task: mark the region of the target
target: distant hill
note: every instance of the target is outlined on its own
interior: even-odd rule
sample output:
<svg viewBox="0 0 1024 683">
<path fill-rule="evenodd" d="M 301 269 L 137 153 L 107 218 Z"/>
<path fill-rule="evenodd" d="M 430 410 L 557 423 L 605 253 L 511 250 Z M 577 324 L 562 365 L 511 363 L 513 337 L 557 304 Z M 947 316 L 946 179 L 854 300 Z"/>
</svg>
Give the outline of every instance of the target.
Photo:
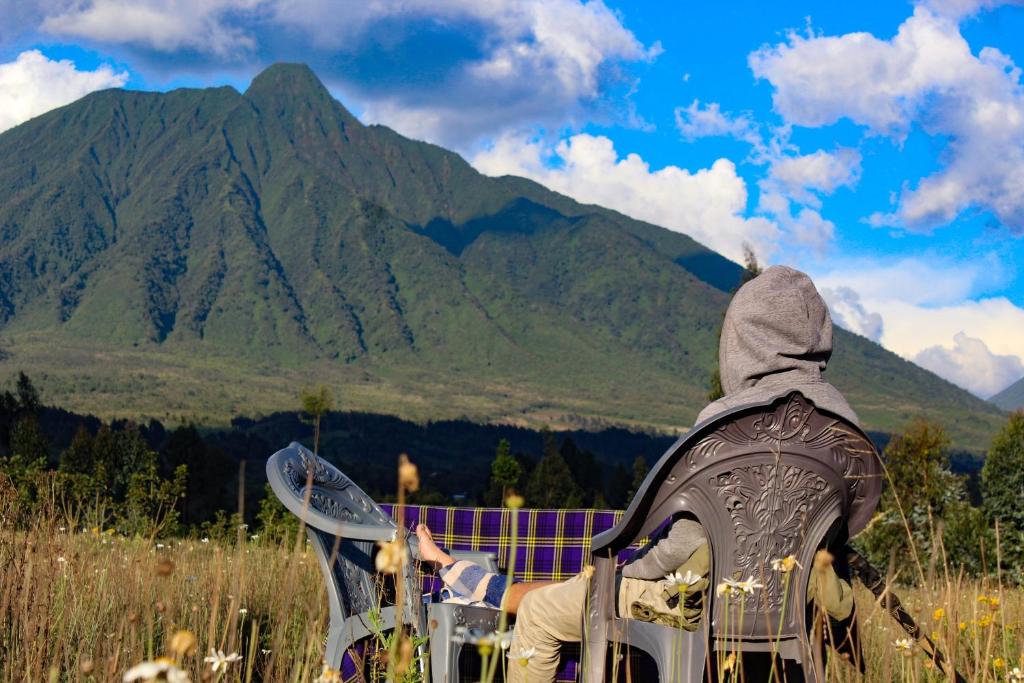
<svg viewBox="0 0 1024 683">
<path fill-rule="evenodd" d="M 611 423 L 669 430 L 689 425 L 704 401 L 722 313 L 740 273 L 739 266 L 681 234 L 570 200 L 524 178 L 483 176 L 452 151 L 403 137 L 383 126 L 364 126 L 334 99 L 306 66 L 278 64 L 258 75 L 243 95 L 228 87 L 154 93 L 118 90 L 100 91 L 0 134 L 0 370 L 26 369 L 57 404 L 105 416 L 204 417 L 215 421 L 291 408 L 299 386 L 318 380 L 333 385 L 344 409 L 388 413 L 420 420 L 456 418 L 569 428 Z M 831 379 L 845 392 L 870 428 L 891 431 L 919 414 L 945 422 L 962 448 L 983 449 L 1002 417 L 996 408 L 861 337 L 838 330 Z"/>
<path fill-rule="evenodd" d="M 1010 411 L 1024 408 L 1024 377 L 989 399 L 992 403 L 1005 410 Z"/>
</svg>

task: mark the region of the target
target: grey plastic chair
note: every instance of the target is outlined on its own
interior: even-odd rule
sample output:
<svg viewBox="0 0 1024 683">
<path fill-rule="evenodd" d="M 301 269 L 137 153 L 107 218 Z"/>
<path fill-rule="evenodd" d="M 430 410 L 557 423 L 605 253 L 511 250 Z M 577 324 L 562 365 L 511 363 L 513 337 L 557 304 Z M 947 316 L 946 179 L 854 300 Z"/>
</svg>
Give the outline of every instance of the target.
<svg viewBox="0 0 1024 683">
<path fill-rule="evenodd" d="M 294 442 L 267 459 L 266 471 L 271 488 L 287 509 L 305 522 L 308 536 L 324 576 L 328 595 L 330 620 L 324 661 L 332 668 L 341 669 L 345 652 L 359 641 L 373 634 L 369 613 L 379 609 L 381 627 L 386 630 L 401 622 L 430 635 L 431 676 L 434 683 L 458 683 L 458 657 L 462 647 L 453 636 L 459 627 L 492 631 L 496 629 L 498 610 L 450 604 L 425 604 L 413 563 L 407 563 L 407 572 L 402 576 L 406 598 L 404 611 L 399 616 L 394 605 L 378 605 L 380 591 L 373 559 L 376 542 L 393 540 L 399 531 L 395 521 L 341 471 L 300 444 Z M 454 558 L 471 560 L 492 571 L 497 571 L 494 553 L 463 551 L 449 551 Z M 413 558 L 418 558 L 418 544 L 415 535 L 407 535 L 406 541 Z M 307 484 L 310 488 L 306 504 Z"/>
<path fill-rule="evenodd" d="M 699 425 L 674 444 L 655 465 L 618 525 L 594 538 L 592 549 L 593 576 L 585 626 L 584 681 L 604 681 L 609 643 L 627 643 L 651 654 L 658 666 L 661 681 L 703 681 L 707 659 L 715 652 L 776 652 L 781 658 L 799 663 L 808 681 L 824 680 L 821 648 L 812 648 L 805 589 L 816 550 L 863 529 L 877 505 L 881 489 L 881 466 L 876 449 L 859 427 L 819 408 L 796 391 L 768 404 L 743 406 Z M 620 618 L 616 613 L 615 570 L 617 553 L 679 513 L 695 516 L 705 528 L 711 551 L 711 579 L 701 629 L 692 633 L 661 625 Z M 740 600 L 717 598 L 714 589 L 722 580 L 751 577 L 766 585 L 740 606 Z M 794 555 L 803 569 L 795 569 L 786 590 L 783 575 L 770 569 L 770 560 Z M 684 671 L 672 669 L 682 645 Z"/>
</svg>

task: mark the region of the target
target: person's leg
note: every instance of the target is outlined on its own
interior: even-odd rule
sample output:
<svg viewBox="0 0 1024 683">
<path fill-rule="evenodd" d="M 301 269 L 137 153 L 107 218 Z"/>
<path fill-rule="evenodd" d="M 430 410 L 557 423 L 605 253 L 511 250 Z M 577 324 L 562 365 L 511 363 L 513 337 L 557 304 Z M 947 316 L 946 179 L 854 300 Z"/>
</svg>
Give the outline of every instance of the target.
<svg viewBox="0 0 1024 683">
<path fill-rule="evenodd" d="M 582 626 L 584 607 L 589 582 L 582 573 L 566 581 L 537 586 L 524 591 L 517 606 L 518 613 L 509 654 L 508 671 L 508 683 L 550 683 L 555 680 L 561 642 L 579 642 L 582 637 Z M 527 660 L 519 656 L 531 653 Z"/>
</svg>

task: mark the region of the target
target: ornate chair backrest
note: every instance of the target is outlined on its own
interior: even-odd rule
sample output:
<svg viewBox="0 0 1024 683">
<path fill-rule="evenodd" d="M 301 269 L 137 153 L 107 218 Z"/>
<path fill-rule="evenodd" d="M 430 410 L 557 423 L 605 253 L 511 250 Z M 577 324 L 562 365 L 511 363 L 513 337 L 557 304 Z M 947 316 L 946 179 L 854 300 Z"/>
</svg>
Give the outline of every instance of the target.
<svg viewBox="0 0 1024 683">
<path fill-rule="evenodd" d="M 393 626 L 395 621 L 394 608 L 388 606 L 386 585 L 378 580 L 374 563 L 375 543 L 395 539 L 397 525 L 371 498 L 339 470 L 298 443 L 294 442 L 269 458 L 266 467 L 268 479 L 275 494 L 289 510 L 305 522 L 308 536 L 320 563 L 327 587 L 330 608 L 331 632 L 328 638 L 328 664 L 339 668 L 342 654 L 349 645 L 368 634 L 367 613 L 380 608 L 384 627 Z M 409 562 L 403 577 L 406 596 L 403 623 L 416 625 L 423 632 L 419 583 Z"/>
<path fill-rule="evenodd" d="M 711 550 L 710 631 L 712 644 L 723 649 L 726 642 L 740 644 L 744 650 L 772 650 L 789 640 L 791 646 L 778 648 L 783 655 L 798 645 L 807 646 L 806 587 L 816 549 L 862 529 L 875 509 L 881 491 L 881 468 L 877 452 L 868 437 L 855 425 L 817 407 L 797 391 L 768 404 L 740 407 L 697 427 L 670 448 L 651 471 L 618 526 L 594 538 L 593 553 L 595 567 L 588 627 L 596 639 L 607 633 L 614 614 L 614 557 L 620 550 L 682 512 L 696 517 L 706 530 Z M 723 581 L 752 578 L 763 586 L 745 598 L 716 596 L 714 588 Z M 800 565 L 788 578 L 771 568 L 771 561 L 793 555 Z M 603 670 L 603 648 L 591 647 L 590 674 Z"/>
</svg>

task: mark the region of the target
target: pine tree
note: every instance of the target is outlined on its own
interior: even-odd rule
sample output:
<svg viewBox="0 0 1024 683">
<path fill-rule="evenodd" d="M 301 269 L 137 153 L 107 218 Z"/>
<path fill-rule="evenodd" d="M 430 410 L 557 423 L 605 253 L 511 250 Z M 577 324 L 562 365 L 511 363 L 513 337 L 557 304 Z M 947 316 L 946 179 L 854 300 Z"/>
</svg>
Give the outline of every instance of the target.
<svg viewBox="0 0 1024 683">
<path fill-rule="evenodd" d="M 981 486 L 984 509 L 990 520 L 999 520 L 1003 555 L 1009 565 L 1015 567 L 1024 567 L 1024 409 L 1012 414 L 1006 425 L 996 437 L 989 448 L 981 474 Z"/>
<path fill-rule="evenodd" d="M 646 460 L 643 456 L 639 455 L 635 458 L 633 465 L 633 479 L 626 497 L 625 504 L 627 508 L 641 488 L 645 479 L 649 472 L 649 466 Z"/>
<path fill-rule="evenodd" d="M 529 505 L 539 508 L 570 508 L 581 507 L 583 500 L 582 494 L 557 446 L 553 435 L 547 428 L 542 431 L 545 447 L 545 454 L 532 473 L 527 487 L 526 498 Z"/>
<path fill-rule="evenodd" d="M 491 465 L 491 471 L 488 491 L 485 497 L 486 504 L 493 507 L 498 507 L 502 506 L 509 493 L 513 491 L 518 487 L 523 471 L 519 462 L 512 456 L 510 442 L 503 438 L 498 445 L 494 459 Z"/>
<path fill-rule="evenodd" d="M 64 472 L 90 475 L 94 473 L 95 461 L 93 450 L 93 438 L 84 425 L 80 425 L 68 448 L 61 453 L 59 469 Z"/>
</svg>

